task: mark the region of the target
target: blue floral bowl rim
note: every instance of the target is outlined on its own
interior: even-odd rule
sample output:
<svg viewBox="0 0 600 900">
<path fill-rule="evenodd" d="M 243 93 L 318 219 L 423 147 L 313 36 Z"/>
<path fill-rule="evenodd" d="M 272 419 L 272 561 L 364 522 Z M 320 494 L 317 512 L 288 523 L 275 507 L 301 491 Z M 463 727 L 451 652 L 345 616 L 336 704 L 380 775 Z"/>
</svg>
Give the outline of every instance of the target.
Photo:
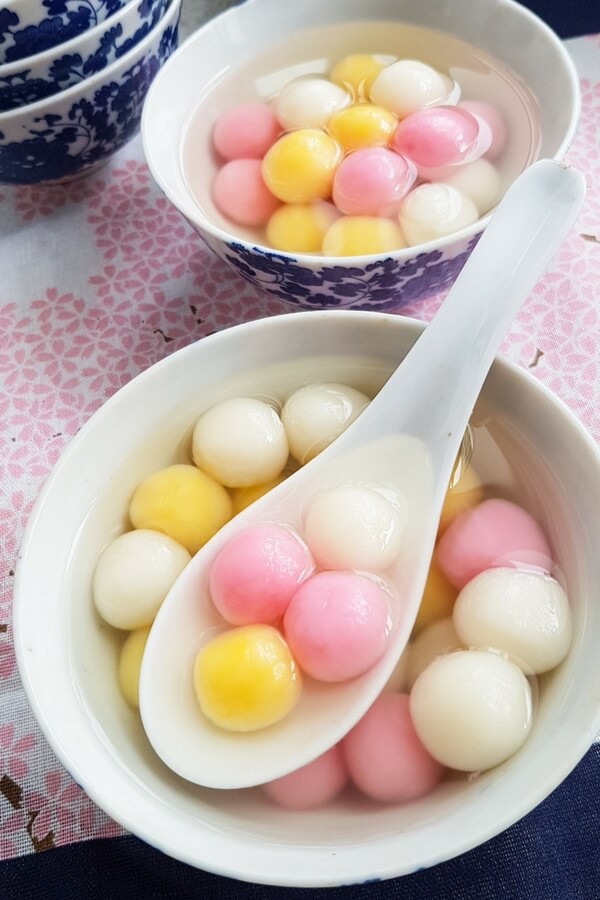
<svg viewBox="0 0 600 900">
<path fill-rule="evenodd" d="M 127 53 L 115 60 L 100 71 L 91 75 L 80 82 L 64 90 L 50 96 L 8 111 L 0 112 L 0 132 L 3 123 L 7 123 L 12 119 L 17 119 L 24 114 L 30 115 L 43 114 L 45 109 L 57 102 L 68 102 L 79 94 L 83 88 L 87 91 L 103 84 L 114 76 L 114 72 L 120 72 L 124 69 L 135 59 L 144 54 L 160 34 L 173 22 L 184 0 L 170 0 L 163 15 L 141 41 L 130 49 Z"/>
<path fill-rule="evenodd" d="M 44 62 L 49 62 L 55 58 L 73 52 L 83 40 L 93 39 L 100 36 L 110 28 L 118 24 L 133 7 L 140 4 L 143 0 L 128 0 L 125 4 L 111 16 L 93 27 L 84 31 L 70 39 L 36 54 L 6 63 L 0 64 L 0 79 L 6 78 L 19 73 L 24 69 L 35 67 Z M 153 7 L 160 0 L 150 0 Z"/>
</svg>

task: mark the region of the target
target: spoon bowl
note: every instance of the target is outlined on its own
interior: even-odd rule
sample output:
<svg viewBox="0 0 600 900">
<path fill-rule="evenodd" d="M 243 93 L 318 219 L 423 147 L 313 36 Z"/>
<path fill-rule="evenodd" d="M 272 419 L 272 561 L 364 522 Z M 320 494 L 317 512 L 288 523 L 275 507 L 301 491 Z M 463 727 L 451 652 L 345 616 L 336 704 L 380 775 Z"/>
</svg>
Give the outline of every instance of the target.
<svg viewBox="0 0 600 900">
<path fill-rule="evenodd" d="M 348 430 L 320 455 L 231 521 L 197 553 L 168 594 L 152 627 L 144 655 L 140 679 L 140 710 L 144 729 L 156 752 L 174 772 L 194 783 L 216 788 L 241 788 L 269 781 L 308 763 L 343 737 L 365 712 L 382 689 L 406 645 L 418 609 L 432 553 L 442 503 L 468 419 L 491 363 L 514 316 L 575 220 L 584 198 L 584 180 L 577 171 L 543 160 L 528 169 L 508 191 L 489 226 L 434 320 L 384 387 Z M 368 672 L 347 682 L 327 683 L 305 679 L 301 700 L 290 715 L 271 727 L 250 733 L 232 733 L 216 727 L 200 712 L 191 681 L 194 659 L 202 644 L 227 627 L 214 608 L 208 593 L 208 574 L 215 556 L 230 538 L 253 523 L 279 522 L 300 530 L 306 504 L 323 488 L 350 482 L 378 485 L 402 498 L 408 517 L 401 554 L 384 574 L 393 586 L 390 639 L 384 656 Z"/>
</svg>

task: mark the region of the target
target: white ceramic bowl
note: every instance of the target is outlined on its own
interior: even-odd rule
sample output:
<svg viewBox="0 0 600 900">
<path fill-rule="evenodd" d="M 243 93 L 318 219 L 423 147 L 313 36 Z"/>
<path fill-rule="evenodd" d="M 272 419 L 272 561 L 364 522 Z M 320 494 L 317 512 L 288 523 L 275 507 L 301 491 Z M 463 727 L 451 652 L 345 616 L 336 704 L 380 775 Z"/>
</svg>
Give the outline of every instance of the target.
<svg viewBox="0 0 600 900">
<path fill-rule="evenodd" d="M 291 254 L 267 249 L 246 233 L 234 234 L 211 202 L 210 190 L 217 163 L 210 145 L 211 130 L 219 112 L 273 90 L 272 71 L 286 66 L 289 79 L 300 73 L 307 59 L 338 59 L 351 52 L 380 52 L 404 55 L 416 53 L 408 37 L 404 51 L 397 51 L 402 38 L 396 28 L 399 22 L 443 31 L 481 49 L 512 70 L 538 101 L 541 136 L 538 157 L 561 158 L 572 140 L 579 117 L 579 86 L 574 66 L 557 36 L 539 19 L 513 0 L 463 0 L 451 3 L 434 0 L 306 0 L 285 5 L 278 0 L 248 0 L 210 22 L 189 38 L 163 69 L 149 93 L 142 120 L 142 135 L 147 162 L 160 188 L 222 259 L 262 290 L 304 308 L 340 307 L 384 310 L 437 293 L 451 285 L 489 219 L 489 215 L 452 235 L 418 246 L 379 256 L 343 258 Z M 502 106 L 514 147 L 530 126 L 505 98 Z M 504 180 L 511 181 L 530 161 L 526 144 L 505 167 Z M 437 52 L 426 45 L 418 49 L 419 58 L 436 65 Z M 230 75 L 242 66 L 245 78 L 235 81 Z M 366 22 L 389 21 L 393 27 L 370 26 Z M 201 101 L 204 112 L 201 118 L 192 118 Z M 356 33 L 346 29 L 365 20 Z M 185 152 L 188 178 L 182 173 Z M 456 48 L 453 65 L 460 69 Z M 305 36 L 312 27 L 323 29 Z"/>
<path fill-rule="evenodd" d="M 168 0 L 130 0 L 109 18 L 71 39 L 54 47 L 22 60 L 0 65 L 0 112 L 21 107 L 57 93 L 99 72 L 115 60 L 123 56 L 145 37 L 158 21 L 166 9 Z"/>
<path fill-rule="evenodd" d="M 571 594 L 574 623 L 573 649 L 560 667 L 544 679 L 531 735 L 517 756 L 476 779 L 458 778 L 445 782 L 429 796 L 406 806 L 377 806 L 348 793 L 325 809 L 295 814 L 275 807 L 257 789 L 231 792 L 201 789 L 173 775 L 152 752 L 137 716 L 120 696 L 116 676 L 119 637 L 96 616 L 91 596 L 91 577 L 99 552 L 125 525 L 127 505 L 134 488 L 147 474 L 170 462 L 187 460 L 191 426 L 200 412 L 219 398 L 239 392 L 263 394 L 280 381 L 272 366 L 305 359 L 307 378 L 344 380 L 376 390 L 418 335 L 422 324 L 402 317 L 356 312 L 318 312 L 277 317 L 239 326 L 204 339 L 158 363 L 117 393 L 77 434 L 50 477 L 34 509 L 21 550 L 15 585 L 14 610 L 15 645 L 20 672 L 30 703 L 54 751 L 86 792 L 114 819 L 152 845 L 193 866 L 245 880 L 283 885 L 329 886 L 403 875 L 461 854 L 497 834 L 531 810 L 565 778 L 591 744 L 600 727 L 600 678 L 597 661 L 600 621 L 597 587 L 600 582 L 600 451 L 571 413 L 525 371 L 498 359 L 484 387 L 485 407 L 479 404 L 478 418 L 494 412 L 493 434 L 510 457 L 522 489 L 518 499 L 534 513 L 548 533 Z M 503 470 L 476 435 L 477 468 L 485 479 Z M 515 487 L 509 478 L 503 486 L 510 497 Z"/>
<path fill-rule="evenodd" d="M 181 0 L 170 0 L 169 6 L 162 17 L 141 41 L 103 69 L 64 91 L 20 108 L 0 113 L 0 184 L 32 184 L 70 180 L 90 172 L 106 161 L 138 132 L 144 102 L 148 88 L 161 67 L 177 46 Z"/>
<path fill-rule="evenodd" d="M 3 39 L 0 45 L 0 62 L 10 62 L 27 57 L 60 44 L 106 20 L 124 6 L 128 0 L 66 0 L 3 0 L 0 16 L 0 34 Z"/>
</svg>

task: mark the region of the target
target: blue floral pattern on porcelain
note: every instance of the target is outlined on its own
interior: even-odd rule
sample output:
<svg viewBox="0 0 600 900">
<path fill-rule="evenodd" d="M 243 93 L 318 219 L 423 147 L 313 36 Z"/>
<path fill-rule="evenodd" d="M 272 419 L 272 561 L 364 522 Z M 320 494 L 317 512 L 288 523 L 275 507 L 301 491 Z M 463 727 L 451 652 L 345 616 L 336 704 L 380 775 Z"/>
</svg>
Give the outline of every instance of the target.
<svg viewBox="0 0 600 900">
<path fill-rule="evenodd" d="M 154 47 L 111 81 L 103 83 L 89 96 L 79 96 L 69 108 L 59 114 L 50 113 L 34 117 L 27 127 L 23 127 L 23 139 L 18 141 L 8 141 L 0 129 L 0 182 L 7 184 L 28 184 L 71 179 L 97 167 L 134 136 L 139 128 L 143 103 L 150 84 L 162 65 L 177 46 L 178 30 L 176 23 L 165 29 L 158 48 Z"/>
<path fill-rule="evenodd" d="M 444 249 L 418 253 L 407 260 L 379 259 L 361 266 L 353 266 L 349 260 L 348 265 L 340 266 L 328 265 L 309 267 L 306 262 L 259 247 L 249 247 L 236 243 L 230 244 L 219 254 L 245 278 L 262 291 L 305 309 L 346 308 L 383 311 L 394 310 L 407 303 L 423 299 L 448 289 L 453 283 L 479 239 L 480 233 Z"/>
<path fill-rule="evenodd" d="M 24 13 L 19 14 L 18 9 L 6 8 L 0 10 L 0 62 L 9 62 L 37 54 L 79 35 L 109 17 L 123 6 L 127 0 L 42 0 L 36 12 L 35 7 L 30 13 L 30 17 L 26 18 Z"/>
<path fill-rule="evenodd" d="M 168 0 L 140 0 L 135 15 L 140 27 L 127 37 L 123 38 L 123 26 L 119 23 L 104 30 L 95 43 L 86 41 L 87 52 L 72 52 L 56 56 L 51 62 L 37 64 L 33 61 L 22 69 L 2 78 L 0 66 L 0 112 L 11 110 L 49 97 L 104 69 L 108 64 L 121 57 L 146 36 L 164 13 Z"/>
</svg>

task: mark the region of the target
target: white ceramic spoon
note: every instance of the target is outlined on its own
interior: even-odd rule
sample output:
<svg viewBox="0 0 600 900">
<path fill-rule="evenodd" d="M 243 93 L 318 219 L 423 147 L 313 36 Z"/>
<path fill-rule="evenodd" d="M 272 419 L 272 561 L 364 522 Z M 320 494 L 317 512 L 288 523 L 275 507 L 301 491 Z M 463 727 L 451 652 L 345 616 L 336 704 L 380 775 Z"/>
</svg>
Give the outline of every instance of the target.
<svg viewBox="0 0 600 900">
<path fill-rule="evenodd" d="M 145 731 L 158 756 L 175 772 L 194 783 L 215 788 L 240 788 L 266 782 L 304 765 L 334 744 L 357 722 L 383 688 L 407 642 L 416 615 L 432 553 L 443 499 L 465 428 L 486 375 L 515 314 L 573 224 L 583 201 L 585 189 L 582 174 L 554 162 L 540 161 L 524 172 L 509 190 L 434 319 L 381 391 L 350 428 L 319 456 L 235 518 L 198 552 L 167 596 L 152 627 L 143 660 L 140 682 L 140 710 Z M 290 715 L 275 725 L 253 733 L 232 733 L 214 726 L 199 710 L 192 684 L 193 663 L 199 647 L 224 626 L 205 589 L 212 560 L 226 541 L 239 531 L 256 522 L 284 522 L 300 530 L 304 509 L 313 494 L 349 480 L 375 483 L 403 493 L 408 503 L 409 517 L 403 549 L 396 563 L 386 573 L 396 584 L 401 601 L 394 610 L 390 642 L 384 657 L 367 673 L 346 683 L 327 684 L 305 679 L 301 700 Z"/>
</svg>

